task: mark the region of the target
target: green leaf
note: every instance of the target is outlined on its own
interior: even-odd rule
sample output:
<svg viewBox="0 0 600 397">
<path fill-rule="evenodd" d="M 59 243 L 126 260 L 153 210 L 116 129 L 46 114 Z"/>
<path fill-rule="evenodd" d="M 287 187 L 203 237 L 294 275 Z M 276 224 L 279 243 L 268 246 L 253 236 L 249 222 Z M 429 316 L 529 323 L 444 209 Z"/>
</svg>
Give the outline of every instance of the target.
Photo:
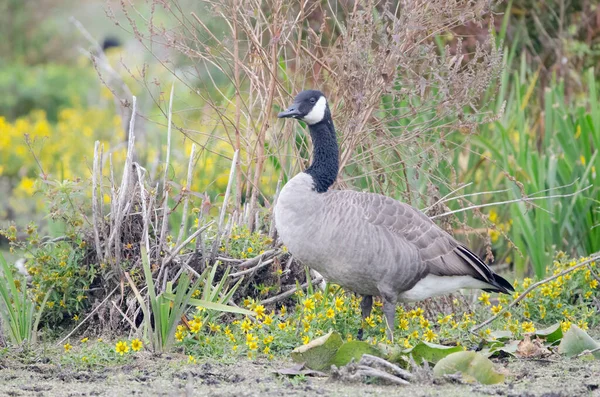
<svg viewBox="0 0 600 397">
<path fill-rule="evenodd" d="M 507 342 L 497 341 L 491 342 L 491 345 L 487 348 L 482 349 L 479 353 L 489 358 L 493 356 L 500 356 L 504 353 L 505 355 L 514 356 L 518 348 L 520 341 L 518 340 L 512 340 L 514 341 Z"/>
<path fill-rule="evenodd" d="M 500 341 L 506 341 L 512 338 L 514 334 L 510 331 L 506 330 L 497 330 L 491 332 L 490 337 L 494 338 L 493 341 L 497 340 Z"/>
<path fill-rule="evenodd" d="M 575 325 L 571 325 L 570 329 L 565 333 L 559 346 L 558 347 L 558 352 L 567 356 L 568 357 L 576 356 L 587 350 L 592 350 L 600 347 L 600 344 L 594 340 L 584 331 Z M 593 356 L 600 360 L 600 351 L 593 352 Z"/>
<path fill-rule="evenodd" d="M 436 363 L 450 354 L 463 351 L 463 347 L 459 346 L 447 346 L 421 341 L 418 344 L 411 348 L 403 351 L 404 354 L 412 356 L 416 363 L 421 364 L 423 359 L 431 363 Z"/>
<path fill-rule="evenodd" d="M 433 372 L 436 377 L 441 377 L 458 373 L 461 373 L 464 379 L 468 381 L 476 381 L 482 384 L 496 384 L 504 381 L 504 375 L 495 371 L 491 361 L 481 354 L 471 351 L 462 351 L 453 353 L 442 359 L 435 365 Z"/>
<path fill-rule="evenodd" d="M 351 341 L 343 344 L 337 351 L 331 362 L 333 364 L 339 367 L 343 366 L 347 364 L 353 359 L 357 362 L 361 358 L 363 354 L 368 354 L 380 357 L 382 353 L 372 345 L 366 342 L 362 341 Z"/>
<path fill-rule="evenodd" d="M 537 330 L 534 335 L 542 339 L 551 344 L 563 339 L 563 334 L 560 322 L 543 329 Z"/>
<path fill-rule="evenodd" d="M 291 354 L 291 357 L 294 362 L 300 363 L 304 363 L 306 367 L 316 370 L 328 370 L 336 353 L 343 343 L 342 339 L 339 333 L 332 331 L 327 334 L 314 340 L 307 344 L 294 349 Z"/>
</svg>

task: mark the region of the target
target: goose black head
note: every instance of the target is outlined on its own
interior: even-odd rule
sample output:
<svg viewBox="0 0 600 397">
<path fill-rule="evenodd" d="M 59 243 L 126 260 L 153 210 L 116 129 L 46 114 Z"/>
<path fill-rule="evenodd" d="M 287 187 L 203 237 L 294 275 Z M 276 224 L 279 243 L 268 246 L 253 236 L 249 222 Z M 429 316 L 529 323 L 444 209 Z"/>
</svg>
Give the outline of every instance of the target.
<svg viewBox="0 0 600 397">
<path fill-rule="evenodd" d="M 310 125 L 318 124 L 325 119 L 329 115 L 329 111 L 326 99 L 322 92 L 315 90 L 306 90 L 299 93 L 294 100 L 293 104 L 284 111 L 278 114 L 278 118 L 294 118 L 305 122 Z"/>
</svg>

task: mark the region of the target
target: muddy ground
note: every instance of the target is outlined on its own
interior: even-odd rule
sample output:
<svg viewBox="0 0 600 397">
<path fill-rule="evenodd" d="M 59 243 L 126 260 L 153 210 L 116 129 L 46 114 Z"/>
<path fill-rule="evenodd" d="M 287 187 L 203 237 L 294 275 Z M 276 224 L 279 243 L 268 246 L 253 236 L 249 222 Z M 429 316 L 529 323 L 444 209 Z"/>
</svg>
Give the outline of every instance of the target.
<svg viewBox="0 0 600 397">
<path fill-rule="evenodd" d="M 568 396 L 600 396 L 600 360 L 593 361 L 573 360 L 559 358 L 551 360 L 498 360 L 495 366 L 507 374 L 506 383 L 490 386 L 438 380 L 424 381 L 406 387 L 334 381 L 327 378 L 301 377 L 291 378 L 274 375 L 273 370 L 291 366 L 291 361 L 243 361 L 229 364 L 207 361 L 196 364 L 184 364 L 185 356 L 167 356 L 158 358 L 148 355 L 138 358 L 133 364 L 90 370 L 76 369 L 41 363 L 25 364 L 5 359 L 0 361 L 0 396 L 127 396 L 131 395 L 150 396 L 296 396 L 315 395 L 322 396 L 399 395 L 404 397 L 413 396 L 545 396 L 549 397 Z"/>
</svg>

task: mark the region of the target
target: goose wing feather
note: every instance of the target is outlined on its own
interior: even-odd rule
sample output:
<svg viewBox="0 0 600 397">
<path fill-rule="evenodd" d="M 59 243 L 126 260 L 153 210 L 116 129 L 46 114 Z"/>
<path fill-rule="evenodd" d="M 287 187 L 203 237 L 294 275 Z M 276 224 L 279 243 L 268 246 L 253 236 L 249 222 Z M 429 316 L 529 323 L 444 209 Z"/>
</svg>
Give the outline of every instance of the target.
<svg viewBox="0 0 600 397">
<path fill-rule="evenodd" d="M 490 268 L 476 255 L 439 227 L 429 218 L 425 214 L 409 205 L 382 195 L 344 190 L 329 191 L 334 194 L 328 204 L 337 207 L 333 212 L 338 212 L 341 217 L 343 213 L 363 214 L 356 227 L 361 227 L 360 223 L 371 225 L 375 227 L 376 233 L 372 238 L 377 239 L 389 234 L 393 235 L 393 241 L 399 245 L 408 246 L 416 250 L 421 261 L 425 267 L 423 277 L 430 273 L 439 276 L 461 276 L 468 275 L 494 285 L 494 275 Z M 403 264 L 408 266 L 413 264 Z"/>
</svg>

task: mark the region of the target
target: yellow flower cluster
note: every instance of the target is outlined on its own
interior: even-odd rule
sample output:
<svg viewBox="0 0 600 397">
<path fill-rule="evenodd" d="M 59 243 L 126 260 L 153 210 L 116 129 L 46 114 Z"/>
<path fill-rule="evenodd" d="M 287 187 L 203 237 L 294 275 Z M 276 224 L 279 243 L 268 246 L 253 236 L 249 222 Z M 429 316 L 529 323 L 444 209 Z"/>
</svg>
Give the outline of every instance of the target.
<svg viewBox="0 0 600 397">
<path fill-rule="evenodd" d="M 593 261 L 587 266 L 583 266 L 563 275 L 559 276 L 562 272 L 588 259 L 584 257 L 577 260 L 569 259 L 560 251 L 556 256 L 551 268 L 547 269 L 548 273 L 552 273 L 556 278 L 545 283 L 529 292 L 519 304 L 511 307 L 509 312 L 504 309 L 510 302 L 510 298 L 506 295 L 498 295 L 498 304 L 492 305 L 488 293 L 481 293 L 478 299 L 483 307 L 489 307 L 492 314 L 498 314 L 502 312 L 503 323 L 502 328 L 518 335 L 535 332 L 535 323 L 546 326 L 560 322 L 565 332 L 573 322 L 583 329 L 588 329 L 589 321 L 594 319 L 594 311 L 589 307 L 598 286 L 597 271 L 597 264 Z M 520 283 L 517 279 L 514 284 L 516 290 L 512 299 L 517 299 L 535 282 L 530 278 L 524 278 Z"/>
<path fill-rule="evenodd" d="M 495 228 L 489 228 L 488 233 L 492 243 L 496 243 L 499 239 L 502 233 L 508 233 L 510 230 L 513 223 L 512 219 L 506 222 L 501 222 L 498 215 L 496 211 L 492 209 L 488 215 L 488 219 L 495 225 Z"/>
</svg>

